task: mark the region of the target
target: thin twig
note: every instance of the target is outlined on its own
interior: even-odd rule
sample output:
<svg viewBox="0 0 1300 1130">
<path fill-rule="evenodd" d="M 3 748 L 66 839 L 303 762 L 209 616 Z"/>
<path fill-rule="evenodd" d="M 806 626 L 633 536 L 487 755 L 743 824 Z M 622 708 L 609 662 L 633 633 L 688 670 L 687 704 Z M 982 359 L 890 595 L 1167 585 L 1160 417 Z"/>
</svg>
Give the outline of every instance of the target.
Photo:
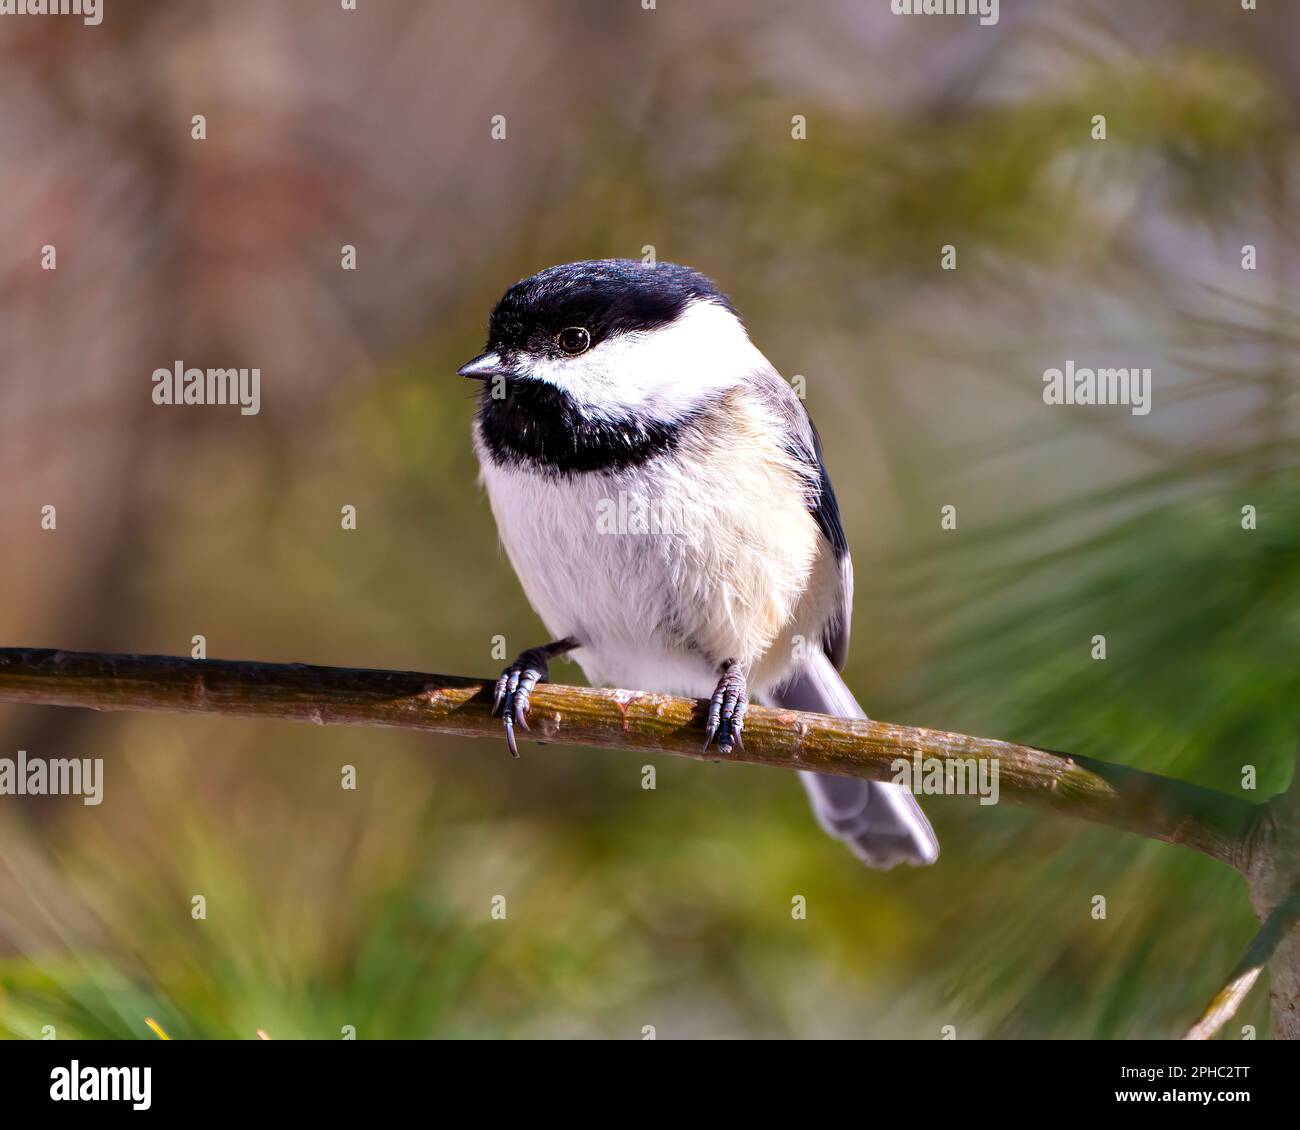
<svg viewBox="0 0 1300 1130">
<path fill-rule="evenodd" d="M 1245 954 L 1233 970 L 1227 982 L 1212 999 L 1197 1022 L 1186 1033 L 1183 1040 L 1207 1040 L 1213 1037 L 1236 1012 L 1252 988 L 1283 937 L 1300 919 L 1300 892 L 1296 892 L 1278 905 L 1268 917 L 1251 942 Z"/>
</svg>

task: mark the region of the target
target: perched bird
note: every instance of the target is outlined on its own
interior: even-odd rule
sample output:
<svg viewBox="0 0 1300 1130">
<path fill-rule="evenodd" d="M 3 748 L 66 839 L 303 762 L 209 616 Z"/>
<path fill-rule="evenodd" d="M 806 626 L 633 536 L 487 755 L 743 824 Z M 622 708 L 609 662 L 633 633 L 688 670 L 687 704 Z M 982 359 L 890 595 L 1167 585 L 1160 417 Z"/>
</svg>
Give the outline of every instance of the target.
<svg viewBox="0 0 1300 1130">
<path fill-rule="evenodd" d="M 706 733 L 722 755 L 741 745 L 748 701 L 850 717 L 866 717 L 839 675 L 848 648 L 853 582 L 849 551 L 817 433 L 797 395 L 753 344 L 734 306 L 706 277 L 684 266 L 603 259 L 551 267 L 510 287 L 491 313 L 486 349 L 458 371 L 483 383 L 474 426 L 474 444 L 500 537 L 526 594 L 555 641 L 523 652 L 498 680 L 496 698 L 510 752 L 517 756 L 516 727 L 526 729 L 530 691 L 549 676 L 547 660 L 572 651 L 591 683 L 710 699 Z M 804 772 L 801 776 L 821 824 L 871 867 L 933 863 L 938 841 L 913 796 L 899 786 Z"/>
</svg>

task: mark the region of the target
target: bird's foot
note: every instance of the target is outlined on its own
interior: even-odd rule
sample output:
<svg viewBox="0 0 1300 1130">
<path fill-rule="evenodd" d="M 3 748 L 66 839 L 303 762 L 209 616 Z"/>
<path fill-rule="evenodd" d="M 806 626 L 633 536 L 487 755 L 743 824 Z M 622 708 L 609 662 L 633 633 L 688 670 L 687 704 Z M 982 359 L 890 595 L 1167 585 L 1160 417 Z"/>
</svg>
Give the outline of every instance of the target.
<svg viewBox="0 0 1300 1130">
<path fill-rule="evenodd" d="M 531 693 L 538 683 L 549 681 L 549 658 L 573 649 L 578 645 L 575 641 L 567 639 L 522 652 L 514 662 L 502 672 L 495 686 L 492 714 L 502 716 L 508 750 L 514 758 L 519 756 L 515 733 L 516 724 L 524 730 L 530 729 L 526 716 L 529 709 Z"/>
<path fill-rule="evenodd" d="M 733 748 L 743 750 L 743 724 L 749 701 L 746 676 L 742 666 L 734 660 L 728 660 L 724 665 L 723 673 L 711 699 L 706 724 L 706 740 L 704 748 L 706 752 L 716 736 L 718 744 L 718 752 L 725 755 L 731 753 Z"/>
</svg>

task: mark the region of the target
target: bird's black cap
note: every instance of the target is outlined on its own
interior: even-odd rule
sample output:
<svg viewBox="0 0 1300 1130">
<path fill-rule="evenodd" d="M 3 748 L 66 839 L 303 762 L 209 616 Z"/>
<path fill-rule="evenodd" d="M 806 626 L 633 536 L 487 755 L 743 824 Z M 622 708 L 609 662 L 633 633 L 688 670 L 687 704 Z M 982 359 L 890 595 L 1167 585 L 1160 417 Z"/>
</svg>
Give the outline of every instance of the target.
<svg viewBox="0 0 1300 1130">
<path fill-rule="evenodd" d="M 733 305 L 707 277 L 687 267 L 667 262 L 649 266 L 637 260 L 614 259 L 575 262 L 551 267 L 511 286 L 491 313 L 488 347 L 504 353 L 520 352 L 555 353 L 555 335 L 562 329 L 580 325 L 590 333 L 592 345 L 616 333 L 651 330 L 671 322 L 694 300 L 712 301 L 735 313 Z"/>
</svg>

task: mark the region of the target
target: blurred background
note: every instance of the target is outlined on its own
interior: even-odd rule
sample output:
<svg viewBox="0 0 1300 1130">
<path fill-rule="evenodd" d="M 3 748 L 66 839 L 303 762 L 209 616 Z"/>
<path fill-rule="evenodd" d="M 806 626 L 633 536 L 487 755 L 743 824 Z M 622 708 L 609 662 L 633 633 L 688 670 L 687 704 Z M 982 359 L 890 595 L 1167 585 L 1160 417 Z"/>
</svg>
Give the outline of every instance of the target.
<svg viewBox="0 0 1300 1130">
<path fill-rule="evenodd" d="M 513 653 L 544 638 L 498 544 L 468 441 L 474 391 L 453 370 L 480 347 L 490 306 L 509 283 L 557 261 L 654 253 L 708 272 L 741 308 L 757 343 L 784 374 L 804 376 L 858 567 L 851 685 L 874 716 L 1086 753 L 1261 800 L 1285 785 L 1300 712 L 1300 486 L 1296 485 L 1300 6 L 1212 0 L 1001 2 L 1000 21 L 891 15 L 888 0 L 751 1 L 398 3 L 107 0 L 101 27 L 67 17 L 3 17 L 0 29 L 0 643 L 187 655 L 197 633 L 216 657 L 495 675 L 494 635 Z M 176 1037 L 415 1037 L 728 1037 L 1036 1037 L 1168 1037 L 1185 1029 L 1237 959 L 1256 926 L 1239 876 L 1191 852 L 1074 821 L 954 797 L 927 801 L 944 853 L 934 868 L 872 874 L 819 831 L 789 773 L 570 748 L 527 746 L 516 764 L 493 742 L 283 723 L 0 707 L 0 756 L 104 758 L 104 804 L 0 798 L 0 1033 L 150 1038 L 146 1015 Z M 176 362 L 262 369 L 262 412 L 154 406 L 150 373 Z M 1152 367 L 1152 412 L 1044 405 L 1042 372 L 1065 363 Z M 1268 1033 L 1262 986 L 1239 1017 Z M 1243 764 L 1258 768 L 1258 790 L 1242 794 Z M 340 529 L 341 506 L 357 506 L 357 530 Z M 342 765 L 357 766 L 358 789 L 340 789 Z"/>
</svg>

